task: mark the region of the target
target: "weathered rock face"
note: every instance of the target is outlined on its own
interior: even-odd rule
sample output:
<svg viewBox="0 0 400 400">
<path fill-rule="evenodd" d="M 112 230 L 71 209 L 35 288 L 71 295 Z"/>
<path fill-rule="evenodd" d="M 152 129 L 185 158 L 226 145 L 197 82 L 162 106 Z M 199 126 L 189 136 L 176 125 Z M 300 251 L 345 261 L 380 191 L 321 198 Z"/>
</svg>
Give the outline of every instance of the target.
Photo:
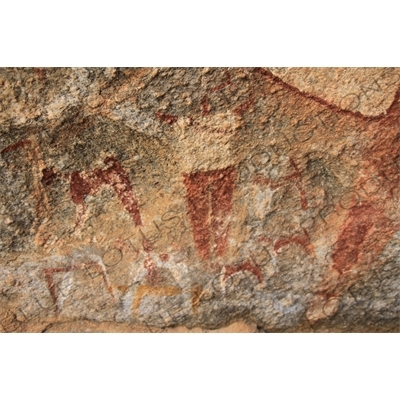
<svg viewBox="0 0 400 400">
<path fill-rule="evenodd" d="M 400 331 L 400 211 L 399 206 L 400 160 L 400 69 L 293 68 L 219 69 L 50 69 L 0 69 L 0 329 L 5 332 L 32 331 Z"/>
</svg>

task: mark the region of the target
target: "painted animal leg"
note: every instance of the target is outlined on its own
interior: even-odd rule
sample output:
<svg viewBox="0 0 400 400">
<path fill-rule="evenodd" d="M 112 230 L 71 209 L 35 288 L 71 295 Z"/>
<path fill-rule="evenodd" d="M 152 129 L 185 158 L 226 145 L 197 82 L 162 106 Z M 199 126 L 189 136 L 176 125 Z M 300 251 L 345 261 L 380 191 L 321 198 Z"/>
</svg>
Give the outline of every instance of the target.
<svg viewBox="0 0 400 400">
<path fill-rule="evenodd" d="M 104 160 L 104 164 L 112 164 L 104 175 L 104 181 L 111 185 L 120 200 L 124 206 L 125 210 L 131 215 L 134 222 L 136 226 L 142 226 L 141 218 L 137 201 L 134 194 L 129 178 L 124 170 L 118 161 L 110 156 Z"/>
<path fill-rule="evenodd" d="M 49 291 L 55 307 L 55 313 L 57 314 L 59 313 L 58 296 L 55 285 L 53 275 L 56 273 L 63 273 L 71 271 L 71 267 L 67 267 L 65 268 L 58 268 L 50 269 L 52 268 L 46 269 L 44 271 L 45 277 Z"/>
<path fill-rule="evenodd" d="M 91 266 L 95 268 L 102 277 L 106 287 L 108 291 L 114 299 L 112 287 L 108 279 L 104 266 L 97 262 L 90 262 L 85 264 L 77 264 L 63 268 L 53 268 L 45 269 L 44 272 L 49 291 L 55 306 L 55 310 L 57 315 L 59 313 L 58 296 L 55 285 L 54 280 L 53 274 L 70 272 L 70 271 L 87 268 Z M 89 276 L 94 277 L 88 271 Z"/>
<path fill-rule="evenodd" d="M 115 299 L 112 286 L 109 281 L 106 271 L 105 266 L 98 262 L 93 262 L 95 261 L 84 264 L 80 265 L 82 266 L 77 266 L 76 269 L 82 268 L 86 268 L 86 266 L 91 266 L 95 268 L 99 273 L 102 277 L 105 285 L 108 291 L 111 295 Z"/>
</svg>

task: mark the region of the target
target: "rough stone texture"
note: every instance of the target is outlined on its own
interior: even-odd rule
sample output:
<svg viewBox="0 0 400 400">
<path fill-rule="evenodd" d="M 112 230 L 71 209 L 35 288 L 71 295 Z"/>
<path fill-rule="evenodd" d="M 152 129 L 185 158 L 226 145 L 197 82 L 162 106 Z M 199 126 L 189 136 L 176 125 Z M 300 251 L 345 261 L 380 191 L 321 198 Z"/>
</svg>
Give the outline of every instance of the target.
<svg viewBox="0 0 400 400">
<path fill-rule="evenodd" d="M 167 69 L 147 68 L 65 69 L 0 69 L 0 329 L 5 332 L 106 332 L 204 332 L 208 331 L 281 332 L 400 331 L 400 211 L 399 207 L 400 151 L 400 69 L 391 68 L 259 68 L 215 69 L 211 68 Z"/>
</svg>

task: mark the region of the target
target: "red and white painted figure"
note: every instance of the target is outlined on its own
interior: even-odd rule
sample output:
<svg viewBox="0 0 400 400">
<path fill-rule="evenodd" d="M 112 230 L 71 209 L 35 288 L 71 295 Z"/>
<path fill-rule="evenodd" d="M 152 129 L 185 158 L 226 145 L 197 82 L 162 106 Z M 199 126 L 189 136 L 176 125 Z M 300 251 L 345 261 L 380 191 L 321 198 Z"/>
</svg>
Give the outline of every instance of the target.
<svg viewBox="0 0 400 400">
<path fill-rule="evenodd" d="M 52 169 L 43 169 L 42 183 L 49 186 L 56 177 L 61 177 L 68 180 L 70 184 L 70 192 L 72 201 L 76 204 L 76 227 L 78 232 L 83 227 L 84 223 L 88 216 L 87 210 L 87 206 L 85 202 L 85 197 L 89 195 L 95 195 L 103 185 L 108 185 L 114 190 L 125 209 L 131 216 L 135 226 L 141 226 L 142 222 L 137 201 L 134 194 L 128 175 L 119 162 L 113 157 L 108 157 L 104 159 L 104 164 L 108 166 L 104 169 L 97 168 L 91 171 L 75 171 L 70 174 L 65 174 L 57 172 Z"/>
</svg>

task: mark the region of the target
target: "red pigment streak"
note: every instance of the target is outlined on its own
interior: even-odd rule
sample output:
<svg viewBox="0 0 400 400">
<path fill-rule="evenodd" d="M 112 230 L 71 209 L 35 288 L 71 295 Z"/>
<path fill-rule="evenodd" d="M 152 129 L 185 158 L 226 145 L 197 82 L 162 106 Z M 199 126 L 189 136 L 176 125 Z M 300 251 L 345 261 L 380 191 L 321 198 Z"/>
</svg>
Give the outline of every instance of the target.
<svg viewBox="0 0 400 400">
<path fill-rule="evenodd" d="M 349 213 L 344 224 L 343 229 L 340 234 L 333 253 L 332 258 L 333 263 L 332 267 L 341 273 L 347 272 L 351 270 L 353 265 L 357 262 L 360 255 L 363 249 L 363 244 L 368 233 L 374 225 L 375 216 L 376 212 L 371 205 L 360 205 L 352 208 Z"/>
<path fill-rule="evenodd" d="M 302 209 L 305 210 L 308 208 L 308 202 L 307 204 L 306 194 L 303 188 L 298 184 L 297 183 L 296 187 L 298 190 L 300 194 L 300 198 L 301 204 Z"/>
<path fill-rule="evenodd" d="M 208 259 L 210 256 L 210 238 L 209 225 L 210 203 L 208 190 L 209 180 L 209 174 L 202 172 L 198 172 L 190 175 L 185 175 L 184 181 L 187 191 L 187 199 L 191 222 L 193 230 L 194 239 L 199 255 L 203 259 Z"/>
<path fill-rule="evenodd" d="M 264 235 L 260 235 L 257 239 L 258 242 L 263 243 L 271 244 L 272 242 L 272 238 L 268 236 Z"/>
<path fill-rule="evenodd" d="M 233 113 L 237 115 L 240 115 L 244 113 L 254 102 L 254 101 L 251 97 L 250 99 L 243 103 L 233 110 Z"/>
<path fill-rule="evenodd" d="M 52 299 L 55 306 L 55 310 L 58 315 L 59 309 L 57 302 L 58 302 L 58 297 L 55 286 L 54 282 L 53 275 L 57 273 L 64 273 L 69 272 L 74 270 L 78 270 L 86 268 L 86 266 L 94 266 L 102 276 L 104 282 L 107 289 L 110 294 L 114 297 L 111 286 L 108 283 L 105 273 L 97 262 L 87 262 L 89 263 L 69 266 L 62 268 L 55 268 L 53 269 L 49 268 L 44 270 L 45 277 L 49 290 Z"/>
<path fill-rule="evenodd" d="M 148 253 L 152 251 L 153 251 L 153 246 L 151 241 L 147 239 L 143 239 L 142 244 L 144 251 Z"/>
<path fill-rule="evenodd" d="M 150 285 L 156 285 L 161 283 L 160 278 L 158 274 L 157 267 L 154 261 L 149 254 L 144 261 L 144 268 L 146 269 L 147 273 L 147 280 Z"/>
<path fill-rule="evenodd" d="M 13 151 L 17 149 L 25 146 L 31 144 L 31 141 L 29 140 L 22 140 L 18 142 L 5 148 L 1 151 L 1 154 L 4 154 Z"/>
<path fill-rule="evenodd" d="M 85 264 L 78 265 L 74 265 L 72 268 L 72 270 L 81 269 L 85 268 L 85 266 L 91 266 L 96 268 L 96 269 L 101 275 L 103 279 L 105 285 L 108 291 L 112 296 L 114 299 L 112 288 L 109 284 L 107 280 L 106 273 L 102 270 L 101 266 L 96 262 L 92 261 Z"/>
<path fill-rule="evenodd" d="M 354 117 L 369 121 L 379 120 L 384 119 L 397 113 L 396 108 L 400 98 L 400 86 L 396 93 L 393 101 L 387 111 L 375 116 L 366 116 L 361 113 L 362 112 L 343 109 L 317 96 L 302 91 L 296 87 L 289 84 L 285 82 L 271 72 L 263 68 L 258 67 L 253 69 L 253 72 L 262 74 L 275 83 L 291 92 L 296 94 L 303 98 L 311 100 L 339 114 L 346 115 L 351 115 Z"/>
<path fill-rule="evenodd" d="M 230 213 L 232 208 L 232 199 L 233 191 L 237 175 L 235 168 L 232 166 L 224 169 L 208 171 L 201 171 L 184 176 L 184 181 L 187 191 L 187 199 L 191 222 L 192 223 L 194 239 L 199 255 L 203 259 L 208 259 L 211 254 L 211 241 L 213 240 L 216 255 L 223 256 L 227 250 L 229 225 L 226 220 Z"/>
<path fill-rule="evenodd" d="M 42 170 L 42 177 L 41 182 L 45 185 L 51 185 L 55 179 L 60 175 L 51 168 L 46 168 Z"/>
<path fill-rule="evenodd" d="M 289 158 L 289 161 L 293 168 L 295 169 L 297 176 L 301 178 L 301 173 L 298 167 L 292 158 Z"/>
<path fill-rule="evenodd" d="M 124 206 L 127 212 L 131 214 L 136 226 L 142 225 L 141 217 L 138 208 L 138 204 L 135 197 L 128 177 L 126 173 L 118 161 L 111 157 L 109 157 L 104 160 L 104 164 L 111 164 L 109 168 L 106 171 L 105 179 L 107 183 L 111 185 L 117 194 Z"/>
<path fill-rule="evenodd" d="M 160 111 L 159 111 L 155 113 L 156 117 L 160 119 L 160 120 L 169 124 L 172 124 L 177 122 L 178 118 L 177 116 L 170 115 L 161 113 Z"/>
<path fill-rule="evenodd" d="M 52 235 L 50 234 L 44 238 L 42 244 L 42 246 L 45 246 L 48 241 L 51 237 Z"/>
<path fill-rule="evenodd" d="M 232 275 L 242 271 L 248 271 L 256 276 L 260 284 L 263 280 L 262 274 L 260 268 L 254 265 L 249 261 L 247 261 L 237 266 L 225 266 L 225 270 L 224 279 L 225 280 Z"/>
<path fill-rule="evenodd" d="M 166 262 L 169 260 L 169 255 L 167 254 L 160 254 L 160 257 L 161 261 Z"/>
<path fill-rule="evenodd" d="M 229 215 L 232 208 L 232 196 L 237 175 L 234 167 L 226 168 L 223 174 L 219 170 L 212 179 L 211 194 L 211 227 L 214 234 L 216 249 L 216 254 L 219 256 L 223 256 L 226 252 L 228 241 L 228 226 L 226 226 L 225 220 Z"/>
<path fill-rule="evenodd" d="M 205 116 L 209 114 L 211 109 L 210 105 L 206 96 L 202 99 L 201 103 L 202 109 L 202 115 Z"/>
<path fill-rule="evenodd" d="M 83 204 L 86 196 L 90 194 L 95 192 L 101 184 L 95 184 L 95 180 L 90 175 L 87 177 L 82 176 L 79 171 L 75 171 L 71 174 L 70 181 L 70 190 L 72 201 L 76 204 Z"/>
<path fill-rule="evenodd" d="M 308 254 L 313 255 L 314 255 L 314 249 L 307 231 L 304 228 L 304 235 L 295 235 L 291 237 L 282 238 L 278 239 L 274 242 L 274 250 L 277 254 L 278 253 L 280 249 L 292 243 L 297 244 L 303 247 Z"/>
<path fill-rule="evenodd" d="M 64 272 L 68 271 L 64 268 L 59 268 L 55 269 L 45 269 L 44 272 L 46 280 L 49 290 L 51 297 L 56 308 L 56 313 L 60 312 L 59 311 L 57 303 L 58 298 L 55 287 L 53 276 L 54 273 Z"/>
<path fill-rule="evenodd" d="M 158 285 L 163 284 L 162 279 L 159 275 L 157 267 L 155 263 L 150 254 L 153 249 L 152 243 L 149 240 L 145 239 L 142 242 L 143 248 L 147 255 L 144 261 L 144 267 L 148 273 L 146 277 L 148 284 L 153 285 Z M 163 262 L 168 261 L 169 257 L 168 254 L 160 254 L 160 258 Z"/>
<path fill-rule="evenodd" d="M 300 170 L 297 165 L 292 158 L 288 158 L 292 166 L 295 170 L 297 173 L 293 175 L 293 180 L 296 176 L 299 180 L 299 182 L 295 185 L 298 190 L 300 194 L 301 204 L 303 210 L 306 210 L 308 206 L 305 192 L 302 186 L 302 175 Z"/>
<path fill-rule="evenodd" d="M 353 207 L 350 211 L 341 231 L 332 256 L 332 268 L 336 270 L 340 273 L 340 278 L 338 284 L 329 290 L 322 288 L 321 293 L 325 294 L 328 298 L 339 296 L 341 292 L 357 281 L 362 272 L 369 269 L 373 261 L 377 258 L 394 234 L 399 228 L 399 223 L 396 224 L 384 215 L 383 210 L 378 208 L 374 205 L 368 203 Z"/>
<path fill-rule="evenodd" d="M 129 240 L 129 237 L 128 239 L 124 239 L 118 238 L 115 242 L 115 247 L 125 254 L 129 253 L 128 252 L 132 254 L 136 257 L 139 253 L 139 250 L 134 248 Z"/>
<path fill-rule="evenodd" d="M 76 171 L 71 174 L 70 179 L 70 190 L 72 201 L 76 204 L 83 204 L 86 196 L 95 194 L 101 186 L 107 184 L 111 186 L 124 206 L 125 210 L 131 215 L 136 226 L 142 225 L 141 217 L 139 212 L 138 205 L 136 200 L 128 177 L 121 165 L 114 157 L 108 157 L 103 161 L 110 166 L 106 169 L 97 169 L 87 172 L 82 172 Z"/>
<path fill-rule="evenodd" d="M 44 80 L 46 79 L 46 72 L 45 68 L 34 68 L 34 71 L 37 76 L 38 76 L 39 80 L 43 81 Z"/>
<path fill-rule="evenodd" d="M 210 92 L 215 92 L 220 90 L 224 88 L 232 83 L 229 71 L 226 71 L 227 80 L 219 85 L 215 86 L 215 87 L 210 89 Z"/>
</svg>

